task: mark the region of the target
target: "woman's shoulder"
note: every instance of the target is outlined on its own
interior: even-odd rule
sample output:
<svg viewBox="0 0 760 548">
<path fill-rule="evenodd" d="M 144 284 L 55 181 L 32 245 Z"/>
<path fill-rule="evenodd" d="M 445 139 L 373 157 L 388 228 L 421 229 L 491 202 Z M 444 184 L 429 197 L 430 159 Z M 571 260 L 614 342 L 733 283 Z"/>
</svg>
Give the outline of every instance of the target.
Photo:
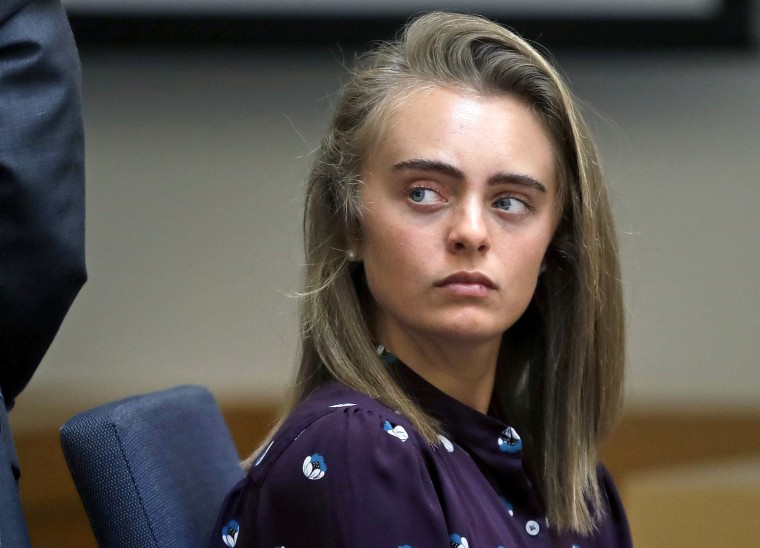
<svg viewBox="0 0 760 548">
<path fill-rule="evenodd" d="M 217 525 L 227 546 L 298 546 L 333 547 L 410 545 L 432 547 L 448 537 L 435 487 L 427 467 L 427 444 L 405 418 L 369 396 L 339 385 L 327 385 L 317 391 L 295 408 L 251 467 L 247 475 L 227 497 Z M 388 541 L 389 533 L 400 541 Z M 218 535 L 212 545 L 221 546 Z M 422 537 L 422 541 L 407 541 Z"/>
<path fill-rule="evenodd" d="M 294 409 L 256 459 L 249 471 L 249 479 L 259 484 L 275 469 L 282 466 L 291 467 L 293 458 L 301 464 L 303 474 L 310 478 L 324 476 L 329 466 L 329 460 L 339 460 L 343 462 L 354 462 L 357 466 L 375 461 L 379 458 L 391 460 L 409 458 L 411 454 L 419 453 L 427 444 L 406 418 L 370 396 L 337 383 L 330 383 L 318 389 Z"/>
</svg>

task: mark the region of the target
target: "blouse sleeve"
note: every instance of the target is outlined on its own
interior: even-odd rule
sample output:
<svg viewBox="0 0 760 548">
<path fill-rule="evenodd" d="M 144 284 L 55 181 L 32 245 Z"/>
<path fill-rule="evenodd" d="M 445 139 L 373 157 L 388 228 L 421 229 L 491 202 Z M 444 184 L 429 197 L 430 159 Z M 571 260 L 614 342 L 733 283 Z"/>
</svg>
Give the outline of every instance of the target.
<svg viewBox="0 0 760 548">
<path fill-rule="evenodd" d="M 312 423 L 277 455 L 265 455 L 258 466 L 269 468 L 259 475 L 255 471 L 240 491 L 230 496 L 238 502 L 228 500 L 227 508 L 238 507 L 234 545 L 231 541 L 218 546 L 303 548 L 309 547 L 424 548 L 448 546 L 448 536 L 442 510 L 420 446 L 425 440 L 408 435 L 410 428 L 392 420 L 403 421 L 399 416 L 384 417 L 371 411 L 349 407 L 333 411 Z"/>
</svg>

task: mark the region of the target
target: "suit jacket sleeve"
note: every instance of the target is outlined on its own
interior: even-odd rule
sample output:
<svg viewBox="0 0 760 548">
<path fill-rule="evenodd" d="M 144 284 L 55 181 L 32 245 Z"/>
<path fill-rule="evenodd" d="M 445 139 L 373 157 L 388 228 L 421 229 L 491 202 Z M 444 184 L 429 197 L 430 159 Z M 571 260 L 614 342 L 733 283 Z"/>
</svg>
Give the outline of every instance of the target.
<svg viewBox="0 0 760 548">
<path fill-rule="evenodd" d="M 84 259 L 84 152 L 80 89 L 80 66 L 76 48 L 66 16 L 58 0 L 3 0 L 0 4 L 0 388 L 9 408 L 17 394 L 25 387 L 48 348 L 73 300 L 86 278 Z"/>
</svg>

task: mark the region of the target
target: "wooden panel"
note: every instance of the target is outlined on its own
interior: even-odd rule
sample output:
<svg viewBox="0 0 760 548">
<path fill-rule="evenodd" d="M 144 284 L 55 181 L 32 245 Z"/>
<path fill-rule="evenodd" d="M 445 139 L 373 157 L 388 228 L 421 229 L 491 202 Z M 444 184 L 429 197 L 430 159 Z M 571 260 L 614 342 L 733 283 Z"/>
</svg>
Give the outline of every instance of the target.
<svg viewBox="0 0 760 548">
<path fill-rule="evenodd" d="M 45 547 L 50 546 L 92 548 L 97 546 L 86 515 L 71 478 L 60 446 L 57 428 L 29 433 L 24 433 L 16 435 L 16 443 L 22 470 L 20 485 L 23 504 L 33 546 Z"/>
<path fill-rule="evenodd" d="M 633 473 L 626 477 L 625 502 L 636 546 L 656 548 L 691 548 L 697 546 L 708 546 L 712 548 L 756 548 L 760 543 L 760 456 L 753 459 L 735 462 L 682 466 L 653 472 Z"/>
<path fill-rule="evenodd" d="M 702 412 L 682 413 L 647 411 L 632 411 L 626 414 L 617 428 L 609 438 L 602 454 L 602 458 L 615 477 L 621 479 L 629 473 L 672 465 L 711 461 L 745 455 L 760 454 L 760 409 L 743 412 Z"/>
</svg>

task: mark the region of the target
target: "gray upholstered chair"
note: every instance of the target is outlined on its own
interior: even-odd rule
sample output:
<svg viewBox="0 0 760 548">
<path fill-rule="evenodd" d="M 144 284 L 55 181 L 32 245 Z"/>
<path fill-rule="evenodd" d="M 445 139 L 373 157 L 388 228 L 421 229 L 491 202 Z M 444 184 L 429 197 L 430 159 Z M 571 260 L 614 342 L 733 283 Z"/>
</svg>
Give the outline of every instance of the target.
<svg viewBox="0 0 760 548">
<path fill-rule="evenodd" d="M 182 386 L 176 388 L 129 398 L 86 411 L 69 420 L 61 429 L 61 440 L 65 457 L 90 521 L 99 546 L 108 548 L 165 547 L 190 548 L 207 544 L 224 496 L 243 475 L 236 450 L 216 401 L 207 389 L 197 386 Z"/>
</svg>

